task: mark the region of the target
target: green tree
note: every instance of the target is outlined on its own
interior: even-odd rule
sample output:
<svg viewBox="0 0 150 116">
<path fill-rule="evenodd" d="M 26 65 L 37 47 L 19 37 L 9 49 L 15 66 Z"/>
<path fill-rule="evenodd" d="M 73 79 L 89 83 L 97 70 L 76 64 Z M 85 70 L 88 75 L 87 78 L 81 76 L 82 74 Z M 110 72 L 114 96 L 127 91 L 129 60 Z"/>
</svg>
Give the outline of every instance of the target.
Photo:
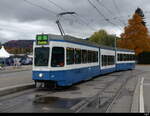
<svg viewBox="0 0 150 116">
<path fill-rule="evenodd" d="M 114 35 L 110 35 L 104 30 L 99 30 L 99 31 L 94 33 L 89 39 L 89 41 L 90 41 L 97 44 L 102 45 L 113 47 L 114 47 L 115 43 L 115 40 L 116 36 Z"/>
</svg>

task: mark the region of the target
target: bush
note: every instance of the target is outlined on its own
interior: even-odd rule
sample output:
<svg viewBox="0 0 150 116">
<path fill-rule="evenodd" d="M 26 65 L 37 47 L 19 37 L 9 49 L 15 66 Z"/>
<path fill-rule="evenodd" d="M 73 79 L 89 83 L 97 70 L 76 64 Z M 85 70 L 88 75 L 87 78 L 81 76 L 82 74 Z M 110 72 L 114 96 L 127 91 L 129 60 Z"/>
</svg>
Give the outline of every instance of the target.
<svg viewBox="0 0 150 116">
<path fill-rule="evenodd" d="M 150 52 L 144 52 L 140 54 L 139 54 L 137 58 L 138 62 L 138 64 L 150 64 Z"/>
<path fill-rule="evenodd" d="M 0 67 L 4 67 L 4 64 L 0 64 Z"/>
</svg>

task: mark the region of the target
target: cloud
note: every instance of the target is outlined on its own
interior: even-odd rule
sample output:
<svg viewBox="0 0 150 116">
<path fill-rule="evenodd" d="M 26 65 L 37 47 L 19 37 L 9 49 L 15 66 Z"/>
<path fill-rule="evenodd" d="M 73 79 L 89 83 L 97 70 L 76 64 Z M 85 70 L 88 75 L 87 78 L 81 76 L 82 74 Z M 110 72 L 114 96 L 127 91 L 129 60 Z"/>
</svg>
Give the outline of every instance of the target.
<svg viewBox="0 0 150 116">
<path fill-rule="evenodd" d="M 25 2 L 24 0 L 0 0 L 0 28 L 1 40 L 24 39 L 34 39 L 36 34 L 41 33 L 47 33 L 60 34 L 60 33 L 57 26 L 55 22 L 57 18 L 56 15 L 61 12 L 65 9 L 65 11 L 73 11 L 77 13 L 79 15 L 75 16 L 67 15 L 61 18 L 61 23 L 63 26 L 65 33 L 84 38 L 89 37 L 94 32 L 99 30 L 100 29 L 105 29 L 111 34 L 115 34 L 119 36 L 123 31 L 124 25 L 125 27 L 124 23 L 128 24 L 128 20 L 132 15 L 137 7 L 140 7 L 146 12 L 148 12 L 150 9 L 148 5 L 150 1 L 146 0 L 133 0 L 135 1 L 127 0 L 91 0 L 93 4 L 97 5 L 96 6 L 103 15 L 104 16 L 100 15 L 88 2 L 88 0 L 49 0 L 57 4 L 57 6 L 51 3 L 46 0 L 26 0 L 29 2 Z M 147 13 L 145 13 L 145 17 L 148 19 L 150 15 Z M 110 22 L 106 21 L 103 16 L 107 18 Z M 146 20 L 148 24 L 150 20 Z M 60 8 L 58 8 L 58 4 Z"/>
</svg>

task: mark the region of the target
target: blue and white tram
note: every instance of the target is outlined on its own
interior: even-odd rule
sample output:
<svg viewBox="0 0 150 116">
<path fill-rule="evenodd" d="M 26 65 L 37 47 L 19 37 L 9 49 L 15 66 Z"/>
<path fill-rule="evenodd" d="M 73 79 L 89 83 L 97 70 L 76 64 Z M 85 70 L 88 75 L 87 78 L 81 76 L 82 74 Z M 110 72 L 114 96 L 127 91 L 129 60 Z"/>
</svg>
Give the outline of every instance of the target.
<svg viewBox="0 0 150 116">
<path fill-rule="evenodd" d="M 99 46 L 88 42 L 88 41 L 80 39 L 75 38 L 70 36 L 64 36 L 64 37 L 57 35 L 50 35 L 52 34 L 45 35 L 41 34 L 43 35 L 37 35 L 37 39 L 34 43 L 33 52 L 34 52 L 33 67 L 33 71 L 32 76 L 33 80 L 37 83 L 44 83 L 45 86 L 49 86 L 51 83 L 56 85 L 59 86 L 68 86 L 72 85 L 81 81 L 88 80 L 95 76 L 121 70 L 133 69 L 135 66 L 135 61 L 133 60 L 134 56 L 133 57 L 134 53 L 133 51 L 125 50 L 116 50 L 113 48 Z M 124 59 L 124 55 L 128 57 L 130 58 Z M 120 62 L 120 56 L 122 56 L 121 59 L 123 57 Z M 128 60 L 132 57 L 132 61 Z"/>
</svg>

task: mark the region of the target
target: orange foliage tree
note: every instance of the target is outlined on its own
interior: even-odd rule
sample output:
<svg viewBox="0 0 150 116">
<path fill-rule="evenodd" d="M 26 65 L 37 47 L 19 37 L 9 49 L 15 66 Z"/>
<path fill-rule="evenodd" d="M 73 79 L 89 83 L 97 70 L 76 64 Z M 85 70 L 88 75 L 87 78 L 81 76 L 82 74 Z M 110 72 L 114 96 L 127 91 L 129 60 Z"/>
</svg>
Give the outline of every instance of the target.
<svg viewBox="0 0 150 116">
<path fill-rule="evenodd" d="M 148 33 L 148 29 L 142 24 L 143 20 L 141 16 L 137 13 L 135 13 L 132 18 L 133 19 L 129 19 L 128 24 L 129 25 L 124 28 L 124 33 L 121 34 L 121 38 L 123 39 L 119 40 L 118 41 L 118 46 L 121 48 L 130 49 L 135 51 L 136 52 L 136 56 L 137 55 L 143 52 L 144 51 L 150 51 L 150 39 Z"/>
</svg>

